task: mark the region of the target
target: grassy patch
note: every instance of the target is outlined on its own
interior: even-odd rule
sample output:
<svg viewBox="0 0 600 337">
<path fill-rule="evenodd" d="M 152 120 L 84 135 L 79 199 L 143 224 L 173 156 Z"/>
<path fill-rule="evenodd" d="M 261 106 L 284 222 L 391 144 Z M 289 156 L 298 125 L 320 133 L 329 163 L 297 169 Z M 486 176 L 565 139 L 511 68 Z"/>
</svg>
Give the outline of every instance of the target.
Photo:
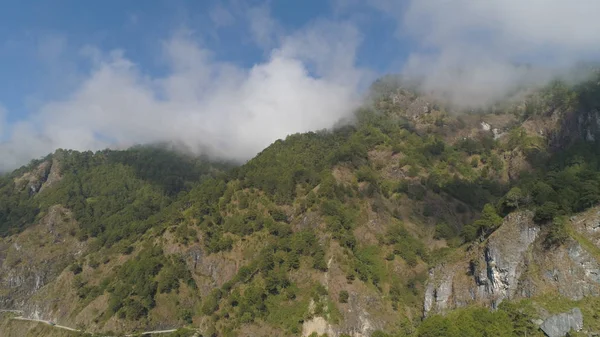
<svg viewBox="0 0 600 337">
<path fill-rule="evenodd" d="M 334 324 L 338 324 L 342 321 L 343 317 L 342 314 L 335 303 L 333 301 L 329 300 L 327 302 L 327 309 L 329 321 L 330 322 Z"/>
<path fill-rule="evenodd" d="M 355 253 L 356 260 L 355 263 L 355 269 L 357 272 L 360 279 L 364 281 L 370 279 L 376 286 L 383 280 L 387 280 L 387 272 L 385 264 L 385 260 L 381 258 L 380 247 L 373 245 L 358 249 Z"/>
<path fill-rule="evenodd" d="M 551 314 L 556 314 L 566 312 L 576 307 L 580 309 L 584 317 L 584 329 L 591 331 L 600 331 L 600 298 L 590 296 L 578 301 L 571 300 L 556 294 L 553 294 L 520 301 L 518 304 L 524 307 L 533 304 L 546 310 Z"/>
<path fill-rule="evenodd" d="M 571 225 L 567 225 L 567 230 L 570 236 L 574 239 L 589 253 L 593 255 L 596 260 L 600 261 L 600 248 L 593 243 L 580 233 L 575 230 Z"/>
<path fill-rule="evenodd" d="M 548 312 L 552 314 L 556 314 L 566 312 L 577 306 L 578 304 L 577 302 L 561 296 L 556 294 L 549 294 L 544 296 L 536 297 L 532 302 L 548 311 Z"/>
<path fill-rule="evenodd" d="M 266 303 L 269 313 L 265 320 L 271 324 L 282 327 L 291 333 L 298 334 L 301 330 L 301 322 L 307 314 L 309 299 L 304 297 L 293 300 L 288 300 L 284 294 L 280 294 L 275 296 L 271 296 L 267 299 Z"/>
</svg>

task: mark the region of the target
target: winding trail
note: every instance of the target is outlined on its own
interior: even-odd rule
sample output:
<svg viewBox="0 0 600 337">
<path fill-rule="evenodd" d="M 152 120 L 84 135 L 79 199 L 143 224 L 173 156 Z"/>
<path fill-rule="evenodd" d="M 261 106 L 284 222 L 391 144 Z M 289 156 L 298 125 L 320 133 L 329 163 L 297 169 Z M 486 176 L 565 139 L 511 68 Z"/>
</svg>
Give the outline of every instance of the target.
<svg viewBox="0 0 600 337">
<path fill-rule="evenodd" d="M 77 329 L 69 327 L 56 324 L 54 324 L 50 321 L 35 319 L 27 318 L 20 316 L 19 317 L 15 317 L 11 318 L 14 320 L 29 321 L 44 323 L 48 325 L 50 325 L 56 328 L 58 328 L 75 332 L 82 332 L 82 330 Z"/>
<path fill-rule="evenodd" d="M 125 335 L 125 337 L 129 337 L 139 335 L 141 334 L 142 335 L 156 334 L 171 333 L 177 331 L 177 329 L 170 329 L 168 330 L 160 330 L 150 331 L 134 334 L 129 334 Z"/>
<path fill-rule="evenodd" d="M 85 332 L 85 331 L 61 325 L 55 324 L 51 321 L 29 318 L 21 316 L 17 317 L 12 317 L 13 320 L 28 321 L 43 323 L 52 326 L 52 327 L 66 330 L 76 332 Z M 122 335 L 122 336 L 129 337 L 143 335 L 163 334 L 176 332 L 179 329 L 167 329 L 165 330 L 157 330 L 141 332 L 129 334 Z M 5 312 L 22 313 L 22 311 L 16 310 L 0 310 L 0 312 Z M 105 337 L 113 337 L 111 336 L 102 336 Z"/>
</svg>

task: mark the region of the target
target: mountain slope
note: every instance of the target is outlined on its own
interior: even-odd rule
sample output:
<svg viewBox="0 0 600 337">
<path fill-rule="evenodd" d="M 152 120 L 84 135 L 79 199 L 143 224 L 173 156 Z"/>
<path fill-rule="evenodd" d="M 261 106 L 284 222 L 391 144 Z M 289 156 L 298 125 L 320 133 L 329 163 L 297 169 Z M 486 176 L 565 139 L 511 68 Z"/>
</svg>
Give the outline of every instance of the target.
<svg viewBox="0 0 600 337">
<path fill-rule="evenodd" d="M 402 335 L 443 336 L 447 318 L 432 314 L 466 306 L 451 314 L 474 326 L 490 319 L 499 323 L 488 327 L 509 336 L 519 335 L 522 323 L 532 336 L 541 331 L 525 322 L 548 315 L 538 309 L 547 304 L 539 299 L 531 308 L 528 303 L 503 301 L 559 294 L 581 302 L 597 292 L 595 271 L 597 242 L 582 239 L 590 234 L 561 216 L 589 209 L 600 201 L 600 170 L 595 121 L 600 120 L 597 79 L 575 88 L 555 83 L 518 101 L 504 102 L 486 112 L 456 114 L 457 110 L 435 99 L 398 86 L 398 82 L 385 79 L 373 85 L 372 104 L 356 112 L 355 123 L 334 130 L 292 135 L 271 145 L 247 163 L 238 167 L 195 159 L 161 148 L 139 147 L 124 151 L 78 152 L 61 150 L 3 177 L 0 183 L 0 266 L 1 272 L 0 308 L 24 310 L 27 316 L 44 318 L 92 332 L 120 333 L 191 326 L 206 335 L 243 336 L 316 334 L 366 336 L 386 331 Z M 493 314 L 476 307 L 483 304 L 502 308 Z M 566 291 L 563 286 L 576 279 L 580 290 Z M 586 328 L 598 329 L 588 318 L 586 308 Z M 566 270 L 578 270 L 576 276 L 564 274 Z"/>
</svg>

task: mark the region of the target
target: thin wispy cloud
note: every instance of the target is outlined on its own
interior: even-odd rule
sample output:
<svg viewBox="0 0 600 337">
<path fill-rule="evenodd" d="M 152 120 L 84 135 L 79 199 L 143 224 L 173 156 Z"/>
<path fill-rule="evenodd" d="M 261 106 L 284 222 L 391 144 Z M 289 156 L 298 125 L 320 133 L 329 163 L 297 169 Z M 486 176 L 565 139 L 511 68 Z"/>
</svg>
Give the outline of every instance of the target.
<svg viewBox="0 0 600 337">
<path fill-rule="evenodd" d="M 255 43 L 265 49 L 272 48 L 279 38 L 281 38 L 282 28 L 272 17 L 268 6 L 264 4 L 265 5 L 248 8 L 246 11 L 246 15 L 249 25 L 250 32 Z"/>
<path fill-rule="evenodd" d="M 210 10 L 209 15 L 210 19 L 217 28 L 222 27 L 226 27 L 234 24 L 235 20 L 234 16 L 232 15 L 230 11 L 225 8 L 221 5 L 217 5 Z"/>
</svg>

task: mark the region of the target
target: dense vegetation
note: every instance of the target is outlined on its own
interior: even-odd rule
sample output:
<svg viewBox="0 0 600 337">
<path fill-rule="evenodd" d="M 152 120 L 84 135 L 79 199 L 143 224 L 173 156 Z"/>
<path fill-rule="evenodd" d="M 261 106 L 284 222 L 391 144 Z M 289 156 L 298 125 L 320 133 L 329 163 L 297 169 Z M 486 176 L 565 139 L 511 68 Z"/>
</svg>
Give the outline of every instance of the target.
<svg viewBox="0 0 600 337">
<path fill-rule="evenodd" d="M 514 304 L 507 302 L 501 304 L 499 310 L 492 312 L 484 308 L 471 308 L 458 310 L 446 316 L 442 316 L 438 315 L 430 317 L 418 328 L 416 335 L 420 337 L 435 337 L 490 336 L 501 337 L 524 336 L 541 336 L 543 335 L 532 321 L 535 317 L 535 310 L 532 306 Z"/>
<path fill-rule="evenodd" d="M 49 173 L 47 168 L 37 169 L 42 161 L 35 161 L 26 167 L 0 178 L 0 234 L 12 233 L 23 229 L 41 215 L 47 207 L 56 204 L 61 204 L 73 211 L 82 226 L 81 236 L 83 240 L 87 237 L 98 237 L 101 245 L 111 245 L 123 239 L 141 234 L 159 220 L 160 211 L 172 202 L 178 193 L 185 193 L 194 184 L 226 168 L 227 164 L 217 164 L 189 157 L 162 148 L 138 146 L 125 151 L 100 151 L 95 153 L 59 150 L 51 156 L 59 163 L 62 180 L 56 187 L 36 193 L 43 184 Z M 23 172 L 34 170 L 40 171 L 29 179 L 23 177 Z"/>
<path fill-rule="evenodd" d="M 477 116 L 456 117 L 437 105 L 417 120 L 408 119 L 402 109 L 394 108 L 389 95 L 398 83 L 388 79 L 373 86 L 373 105 L 357 111 L 355 123 L 332 130 L 292 135 L 277 141 L 240 168 L 193 158 L 158 147 L 137 147 L 124 151 L 75 152 L 63 150 L 0 178 L 0 235 L 10 235 L 22 231 L 43 217 L 50 206 L 59 204 L 70 210 L 80 226 L 75 234 L 80 241 L 89 243 L 89 257 L 76 260 L 70 267 L 79 298 L 86 304 L 106 293 L 109 307 L 97 320 L 105 322 L 112 317 L 133 321 L 149 319 L 160 297 L 183 292 L 189 301 L 180 305 L 179 319 L 189 325 L 195 317 L 209 317 L 210 328 L 228 335 L 251 323 L 269 324 L 291 334 L 299 334 L 303 321 L 320 315 L 335 323 L 341 316 L 339 307 L 352 303 L 351 287 L 359 283 L 380 296 L 406 326 L 398 335 L 437 336 L 505 336 L 536 335 L 529 311 L 506 302 L 495 313 L 476 307 L 418 321 L 427 267 L 445 257 L 453 248 L 481 241 L 501 225 L 503 216 L 518 209 L 533 209 L 536 222 L 549 225 L 548 245 L 558 245 L 567 238 L 563 216 L 586 209 L 600 202 L 600 145 L 596 142 L 574 142 L 556 152 L 549 141 L 520 127 L 523 121 L 556 112 L 565 114 L 582 109 L 600 108 L 600 91 L 594 81 L 574 88 L 558 81 L 529 99 L 524 110 L 503 111 L 519 122 L 507 124 L 503 138 L 479 129 Z M 173 246 L 198 247 L 198 256 L 237 256 L 240 264 L 232 278 L 208 291 L 201 289 L 190 268 L 191 256 L 177 253 Z M 334 256 L 346 279 L 336 295 L 317 281 Z M 510 172 L 509 158 L 520 154 L 533 167 L 525 172 Z M 41 188 L 50 174 L 46 161 L 59 165 L 61 179 L 50 188 Z M 432 249 L 425 242 L 444 242 L 445 248 Z M 468 128 L 467 118 L 475 120 L 476 132 Z"/>
</svg>

